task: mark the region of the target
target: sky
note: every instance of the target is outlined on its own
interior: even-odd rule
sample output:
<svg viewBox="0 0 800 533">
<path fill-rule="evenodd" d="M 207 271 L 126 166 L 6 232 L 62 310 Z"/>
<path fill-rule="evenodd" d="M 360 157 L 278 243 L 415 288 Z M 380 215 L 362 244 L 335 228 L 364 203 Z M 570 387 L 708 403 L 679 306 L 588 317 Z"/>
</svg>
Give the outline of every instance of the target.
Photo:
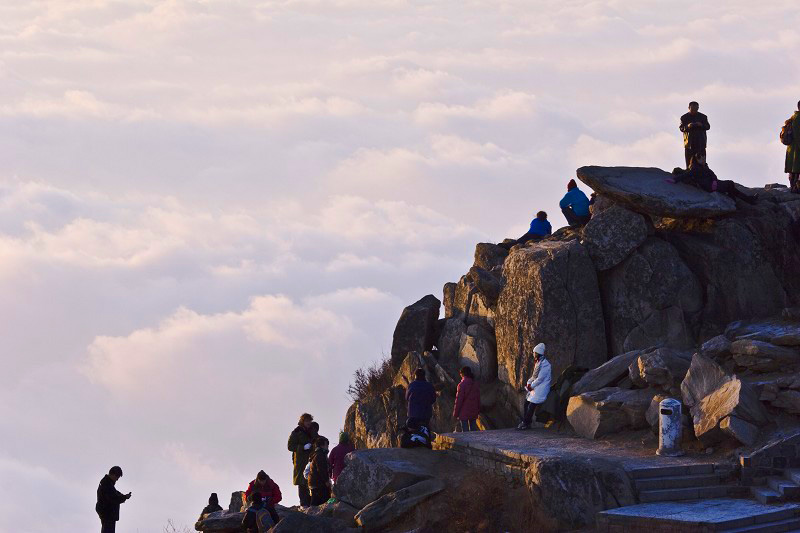
<svg viewBox="0 0 800 533">
<path fill-rule="evenodd" d="M 0 532 L 89 531 L 99 527 L 94 505 L 96 484 L 112 464 L 125 471 L 117 487 L 134 495 L 122 508 L 120 532 L 162 532 L 168 520 L 191 527 L 212 491 L 224 502 L 264 468 L 282 488 L 286 503 L 297 503 L 285 441 L 303 411 L 314 413 L 323 434 L 335 440 L 349 403 L 345 391 L 354 371 L 389 354 L 393 327 L 403 307 L 459 278 L 470 267 L 475 243 L 522 235 L 535 211 L 545 209 L 557 228 L 565 222 L 556 205 L 577 167 L 588 164 L 675 167 L 684 163 L 678 120 L 693 99 L 710 120 L 708 159 L 718 176 L 745 184 L 786 183 L 779 129 L 800 98 L 800 13 L 794 1 L 702 2 L 680 0 L 554 1 L 267 0 L 77 1 L 0 1 L 0 460 Z"/>
</svg>

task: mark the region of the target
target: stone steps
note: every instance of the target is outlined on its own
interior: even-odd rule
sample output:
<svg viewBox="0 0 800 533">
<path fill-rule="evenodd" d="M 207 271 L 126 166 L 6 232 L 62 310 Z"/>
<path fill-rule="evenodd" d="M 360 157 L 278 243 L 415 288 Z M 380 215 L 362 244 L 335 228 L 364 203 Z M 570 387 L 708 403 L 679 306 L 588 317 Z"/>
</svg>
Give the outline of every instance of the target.
<svg viewBox="0 0 800 533">
<path fill-rule="evenodd" d="M 640 503 L 647 503 L 665 501 L 677 501 L 714 498 L 719 498 L 738 495 L 742 493 L 742 488 L 736 485 L 727 485 L 723 483 L 732 470 L 728 467 L 711 464 L 694 464 L 690 465 L 670 466 L 634 470 L 628 473 L 633 479 Z"/>
<path fill-rule="evenodd" d="M 787 518 L 789 519 L 778 520 L 771 522 L 740 527 L 739 528 L 723 530 L 723 533 L 778 533 L 785 532 L 800 531 L 800 518 Z"/>
<path fill-rule="evenodd" d="M 762 503 L 773 503 L 783 501 L 795 501 L 800 500 L 800 482 L 800 472 L 796 469 L 790 469 L 785 471 L 783 477 L 773 476 L 766 478 L 764 486 L 755 486 L 751 487 L 751 495 L 758 501 Z"/>
<path fill-rule="evenodd" d="M 719 484 L 720 476 L 716 474 L 697 474 L 693 475 L 656 477 L 639 479 L 634 482 L 639 491 L 647 491 L 669 489 L 675 489 L 691 487 L 700 487 L 711 486 Z"/>
</svg>

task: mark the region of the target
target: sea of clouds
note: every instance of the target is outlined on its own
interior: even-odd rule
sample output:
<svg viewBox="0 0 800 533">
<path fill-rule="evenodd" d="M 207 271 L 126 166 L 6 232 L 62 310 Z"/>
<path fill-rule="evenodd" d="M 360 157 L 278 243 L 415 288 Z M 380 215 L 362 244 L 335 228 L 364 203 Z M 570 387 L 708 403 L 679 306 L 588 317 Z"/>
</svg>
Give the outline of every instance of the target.
<svg viewBox="0 0 800 533">
<path fill-rule="evenodd" d="M 297 502 L 285 440 L 301 412 L 312 412 L 334 441 L 349 403 L 345 391 L 354 370 L 389 353 L 394 324 L 403 307 L 467 271 L 475 243 L 521 235 L 534 212 L 545 208 L 557 228 L 564 221 L 556 206 L 576 168 L 584 164 L 674 167 L 684 162 L 678 119 L 693 98 L 710 117 L 709 163 L 719 175 L 749 185 L 786 181 L 778 130 L 800 97 L 800 15 L 795 2 L 523 1 L 286 0 L 44 1 L 0 3 L 0 477 L 0 532 L 89 531 L 99 526 L 93 510 L 96 484 L 112 464 L 124 467 L 119 489 L 135 494 L 123 507 L 119 531 L 160 532 L 168 521 L 191 526 L 212 490 L 224 501 L 263 468 L 279 483 L 289 504 Z"/>
</svg>

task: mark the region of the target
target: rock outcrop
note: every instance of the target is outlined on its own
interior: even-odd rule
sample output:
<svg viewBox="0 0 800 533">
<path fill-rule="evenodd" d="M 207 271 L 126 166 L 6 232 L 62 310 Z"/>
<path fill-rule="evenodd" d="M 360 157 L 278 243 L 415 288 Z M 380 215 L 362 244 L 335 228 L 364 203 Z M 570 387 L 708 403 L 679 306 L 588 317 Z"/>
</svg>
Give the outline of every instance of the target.
<svg viewBox="0 0 800 533">
<path fill-rule="evenodd" d="M 393 367 L 399 367 L 408 352 L 423 352 L 431 349 L 435 341 L 436 324 L 438 320 L 441 302 L 434 295 L 428 295 L 404 309 L 394 331 L 391 353 Z"/>
</svg>

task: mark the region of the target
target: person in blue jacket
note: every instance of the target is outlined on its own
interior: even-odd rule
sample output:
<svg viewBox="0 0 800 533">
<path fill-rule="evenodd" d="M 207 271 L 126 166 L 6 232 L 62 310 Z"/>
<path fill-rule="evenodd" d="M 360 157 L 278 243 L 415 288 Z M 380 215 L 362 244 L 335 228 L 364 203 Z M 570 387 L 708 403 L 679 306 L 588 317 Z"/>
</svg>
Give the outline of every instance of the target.
<svg viewBox="0 0 800 533">
<path fill-rule="evenodd" d="M 582 226 L 589 222 L 591 216 L 589 210 L 590 202 L 589 198 L 579 189 L 574 179 L 571 179 L 567 186 L 568 192 L 560 202 L 560 207 L 569 225 L 573 227 Z"/>
<path fill-rule="evenodd" d="M 543 211 L 539 211 L 534 219 L 532 220 L 528 231 L 518 239 L 504 242 L 499 244 L 498 246 L 508 249 L 517 244 L 522 244 L 531 240 L 540 240 L 552 234 L 552 227 L 550 223 L 547 219 L 547 213 Z"/>
<path fill-rule="evenodd" d="M 436 400 L 437 396 L 436 392 L 432 384 L 426 380 L 424 369 L 420 368 L 415 371 L 415 379 L 409 384 L 406 395 L 407 405 L 407 415 L 409 420 L 412 420 L 421 426 L 428 428 L 432 417 L 432 407 Z"/>
</svg>

